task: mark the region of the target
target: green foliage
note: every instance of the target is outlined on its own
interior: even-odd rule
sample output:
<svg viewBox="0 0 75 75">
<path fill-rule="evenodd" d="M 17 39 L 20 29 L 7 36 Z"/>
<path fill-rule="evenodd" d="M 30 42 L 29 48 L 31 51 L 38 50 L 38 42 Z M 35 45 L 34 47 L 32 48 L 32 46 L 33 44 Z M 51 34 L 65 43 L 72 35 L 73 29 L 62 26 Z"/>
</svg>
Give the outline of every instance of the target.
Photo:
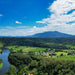
<svg viewBox="0 0 75 75">
<path fill-rule="evenodd" d="M 17 74 L 20 75 L 26 74 L 27 75 L 30 73 L 34 74 L 35 75 L 71 75 L 75 74 L 75 68 L 74 70 L 75 65 L 75 61 L 70 61 L 60 60 L 58 61 L 53 59 L 47 58 L 41 56 L 31 55 L 25 55 L 27 54 L 23 55 L 22 53 L 18 54 L 16 53 L 14 54 L 10 54 L 9 59 L 11 64 L 15 65 L 19 70 Z"/>
<path fill-rule="evenodd" d="M 56 55 L 59 56 L 62 54 L 65 56 L 67 56 L 67 53 L 65 52 L 55 52 Z"/>
<path fill-rule="evenodd" d="M 26 65 L 30 63 L 31 61 L 31 57 L 28 55 L 21 53 L 13 53 L 15 54 L 10 54 L 9 56 L 9 60 L 11 63 L 12 64 L 18 67 L 20 67 L 18 65 L 22 64 L 26 64 Z M 20 60 L 21 60 L 21 61 L 20 62 Z"/>
<path fill-rule="evenodd" d="M 65 56 L 61 56 L 55 57 L 52 59 L 59 60 L 66 60 L 75 61 L 75 55 L 69 55 Z"/>
<path fill-rule="evenodd" d="M 13 38 L 4 37 L 6 38 L 0 38 L 0 42 L 1 42 L 0 45 L 1 48 L 4 48 L 2 47 L 10 49 L 11 53 L 9 56 L 9 60 L 12 65 L 15 65 L 13 66 L 11 66 L 10 70 L 5 74 L 7 75 L 26 75 L 24 74 L 28 75 L 29 73 L 33 73 L 35 75 L 74 75 L 75 73 L 75 68 L 74 70 L 75 64 L 75 38 L 49 38 L 51 39 L 42 38 L 44 39 L 40 38 L 15 38 L 11 37 Z M 38 52 L 39 53 L 39 57 L 37 53 L 35 56 L 34 52 Z M 14 66 L 16 66 L 18 70 L 17 74 L 16 72 L 16 68 Z M 44 56 L 44 54 L 45 52 L 47 57 Z M 50 58 L 49 58 L 51 55 L 52 59 Z M 2 42 L 3 44 L 5 45 L 2 45 Z M 29 53 L 24 53 L 27 52 Z M 47 55 L 48 53 L 48 56 Z"/>
<path fill-rule="evenodd" d="M 7 37 L 3 37 L 5 38 L 0 38 L 0 42 L 4 43 L 4 46 L 16 46 L 14 45 L 21 46 L 25 46 L 38 47 L 47 48 L 60 49 L 71 49 L 69 48 L 74 49 L 75 49 L 74 45 L 75 47 L 75 38 L 24 38 L 26 37 L 21 38 L 17 38 L 13 37 L 15 38 L 11 37 L 13 38 Z M 72 46 L 74 47 L 70 47 L 70 45 Z"/>
<path fill-rule="evenodd" d="M 2 53 L 2 49 L 4 45 L 2 45 L 4 44 L 0 42 L 0 53 Z"/>
<path fill-rule="evenodd" d="M 3 64 L 1 58 L 0 61 L 0 68 L 2 68 Z"/>
<path fill-rule="evenodd" d="M 4 47 L 8 49 L 13 53 L 17 53 L 17 52 L 21 53 L 30 52 L 34 52 L 43 51 L 47 49 L 45 48 L 35 47 L 23 46 L 6 46 L 8 47 Z"/>
<path fill-rule="evenodd" d="M 3 75 L 17 75 L 16 71 L 16 67 L 12 65 L 11 65 L 10 69 Z"/>
<path fill-rule="evenodd" d="M 2 49 L 0 49 L 0 53 L 2 53 Z"/>
<path fill-rule="evenodd" d="M 3 43 L 0 42 L 0 48 L 4 47 L 3 46 Z"/>
</svg>

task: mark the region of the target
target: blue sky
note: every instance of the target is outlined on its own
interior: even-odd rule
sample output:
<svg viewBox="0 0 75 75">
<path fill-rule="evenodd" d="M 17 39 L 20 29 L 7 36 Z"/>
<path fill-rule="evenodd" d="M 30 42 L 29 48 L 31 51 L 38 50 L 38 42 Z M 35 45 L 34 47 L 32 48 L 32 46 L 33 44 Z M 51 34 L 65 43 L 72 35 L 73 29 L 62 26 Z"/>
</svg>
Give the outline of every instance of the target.
<svg viewBox="0 0 75 75">
<path fill-rule="evenodd" d="M 56 1 L 52 0 L 0 0 L 0 36 L 23 36 L 32 35 L 34 34 L 43 32 L 48 31 L 58 31 L 66 33 L 75 35 L 75 13 L 74 15 L 75 11 L 75 1 L 73 0 L 68 0 L 70 1 L 64 0 L 54 0 Z"/>
<path fill-rule="evenodd" d="M 34 26 L 36 21 L 38 20 L 42 20 L 40 19 L 48 17 L 48 14 L 50 14 L 48 10 L 46 9 L 49 7 L 49 3 L 52 3 L 53 1 L 54 0 L 48 1 L 50 0 L 0 0 L 0 13 L 3 14 L 3 17 L 0 18 L 0 25 L 3 26 L 21 26 L 20 24 L 15 24 L 15 21 L 19 21 L 22 22 L 22 26 L 29 26 Z M 38 24 L 35 25 L 40 26 Z"/>
</svg>

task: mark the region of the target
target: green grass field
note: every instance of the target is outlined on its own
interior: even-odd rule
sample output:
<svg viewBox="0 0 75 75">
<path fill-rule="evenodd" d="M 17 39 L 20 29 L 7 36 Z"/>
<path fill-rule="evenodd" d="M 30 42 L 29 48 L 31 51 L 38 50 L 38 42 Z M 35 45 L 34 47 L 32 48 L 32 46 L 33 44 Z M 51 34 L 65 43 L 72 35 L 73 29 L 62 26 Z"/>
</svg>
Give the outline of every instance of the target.
<svg viewBox="0 0 75 75">
<path fill-rule="evenodd" d="M 75 48 L 75 46 L 69 45 L 65 45 L 66 47 Z"/>
<path fill-rule="evenodd" d="M 75 52 L 75 50 L 63 50 L 63 52 L 67 52 L 67 53 L 71 52 Z"/>
<path fill-rule="evenodd" d="M 56 57 L 58 56 L 54 57 L 53 58 L 53 59 L 58 60 L 68 60 L 75 61 L 75 55 L 68 55 L 66 56 L 60 56 Z"/>
<path fill-rule="evenodd" d="M 1 69 L 3 67 L 3 63 L 1 63 L 0 66 Z"/>
<path fill-rule="evenodd" d="M 59 56 L 62 54 L 65 56 L 67 56 L 67 53 L 63 52 L 55 52 L 56 55 Z"/>
<path fill-rule="evenodd" d="M 42 51 L 46 50 L 46 48 L 34 47 L 21 46 L 7 46 L 6 48 L 8 49 L 12 52 L 23 52 L 21 53 L 29 52 L 33 52 Z"/>
</svg>

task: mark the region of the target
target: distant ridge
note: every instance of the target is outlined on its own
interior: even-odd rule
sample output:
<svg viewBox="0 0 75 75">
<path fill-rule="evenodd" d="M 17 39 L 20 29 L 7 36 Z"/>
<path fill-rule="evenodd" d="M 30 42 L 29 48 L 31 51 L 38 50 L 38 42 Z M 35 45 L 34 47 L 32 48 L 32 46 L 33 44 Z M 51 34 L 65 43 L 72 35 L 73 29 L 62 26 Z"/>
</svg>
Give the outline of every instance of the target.
<svg viewBox="0 0 75 75">
<path fill-rule="evenodd" d="M 66 38 L 71 37 L 75 37 L 74 35 L 67 34 L 56 31 L 50 31 L 46 32 L 40 33 L 30 36 L 26 36 L 28 37 L 41 38 Z"/>
<path fill-rule="evenodd" d="M 63 33 L 56 31 L 47 31 L 49 32 L 38 33 L 34 35 L 26 36 L 0 36 L 0 38 L 5 37 L 11 37 L 9 38 L 14 37 L 18 38 L 16 37 L 20 38 L 22 37 L 31 38 L 75 38 L 75 35 L 72 35 Z"/>
</svg>

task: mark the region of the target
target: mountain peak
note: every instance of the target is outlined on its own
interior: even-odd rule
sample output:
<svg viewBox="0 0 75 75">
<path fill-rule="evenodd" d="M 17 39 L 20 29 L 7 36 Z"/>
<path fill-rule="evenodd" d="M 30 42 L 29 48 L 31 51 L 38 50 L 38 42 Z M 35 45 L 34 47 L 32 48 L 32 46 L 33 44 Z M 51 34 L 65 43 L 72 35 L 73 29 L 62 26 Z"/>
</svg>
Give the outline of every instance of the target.
<svg viewBox="0 0 75 75">
<path fill-rule="evenodd" d="M 67 38 L 68 37 L 72 37 L 73 35 L 63 33 L 56 31 L 50 31 L 46 32 L 40 33 L 30 36 L 28 37 L 30 37 L 43 38 L 58 38 L 62 37 Z"/>
</svg>

